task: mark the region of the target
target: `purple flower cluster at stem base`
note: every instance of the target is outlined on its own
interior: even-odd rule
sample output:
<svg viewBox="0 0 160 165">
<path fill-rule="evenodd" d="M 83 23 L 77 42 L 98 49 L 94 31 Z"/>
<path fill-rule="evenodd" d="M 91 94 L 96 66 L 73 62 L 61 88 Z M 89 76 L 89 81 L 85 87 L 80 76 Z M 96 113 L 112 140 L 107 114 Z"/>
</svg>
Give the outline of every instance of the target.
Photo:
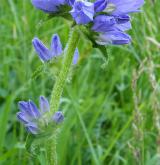
<svg viewBox="0 0 160 165">
<path fill-rule="evenodd" d="M 45 121 L 45 124 L 49 124 L 50 120 L 51 119 L 45 118 L 46 113 L 50 111 L 50 106 L 48 101 L 44 96 L 40 96 L 39 101 L 39 105 L 40 109 L 38 109 L 36 105 L 35 105 L 33 101 L 20 101 L 18 104 L 18 106 L 20 110 L 17 114 L 17 117 L 20 122 L 23 123 L 27 130 L 29 132 L 33 134 L 37 134 L 41 132 L 41 130 L 40 126 L 42 121 Z M 51 121 L 52 121 L 58 124 L 59 123 L 61 123 L 63 121 L 64 117 L 62 113 L 63 112 L 57 111 L 53 116 Z"/>
</svg>

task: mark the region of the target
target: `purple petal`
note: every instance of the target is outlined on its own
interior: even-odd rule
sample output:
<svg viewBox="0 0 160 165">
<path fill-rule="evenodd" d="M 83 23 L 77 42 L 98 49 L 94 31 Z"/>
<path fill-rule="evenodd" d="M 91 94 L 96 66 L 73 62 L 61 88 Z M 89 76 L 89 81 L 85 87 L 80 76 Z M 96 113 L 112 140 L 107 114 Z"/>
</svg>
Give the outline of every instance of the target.
<svg viewBox="0 0 160 165">
<path fill-rule="evenodd" d="M 111 44 L 116 45 L 120 45 L 127 44 L 131 42 L 131 37 L 128 35 L 120 31 L 111 31 L 104 33 L 100 34 L 96 41 L 98 43 L 96 44 L 103 45 Z"/>
<path fill-rule="evenodd" d="M 100 12 L 104 10 L 107 6 L 108 2 L 108 0 L 96 0 L 94 3 L 94 8 L 95 12 Z"/>
<path fill-rule="evenodd" d="M 98 32 L 104 32 L 114 30 L 114 26 L 116 23 L 115 17 L 112 16 L 100 15 L 96 17 L 93 22 L 94 22 L 93 27 L 92 25 L 92 30 Z"/>
<path fill-rule="evenodd" d="M 42 61 L 47 61 L 51 59 L 50 52 L 48 48 L 37 38 L 35 37 L 32 41 L 33 47 L 34 45 L 35 50 L 37 53 L 39 57 Z"/>
<path fill-rule="evenodd" d="M 73 6 L 73 5 L 75 1 L 76 0 L 66 0 L 66 3 L 71 6 Z"/>
<path fill-rule="evenodd" d="M 123 14 L 127 14 L 132 12 L 136 12 L 140 11 L 138 9 L 144 4 L 144 0 L 122 0 L 124 1 L 120 0 L 108 0 L 108 7 L 112 7 L 113 11 L 112 9 L 112 14 L 116 14 L 118 15 Z"/>
<path fill-rule="evenodd" d="M 118 24 L 122 24 L 130 21 L 130 16 L 128 15 L 117 15 L 119 16 L 114 16 L 116 20 L 116 21 Z"/>
<path fill-rule="evenodd" d="M 38 132 L 38 127 L 36 123 L 31 123 L 31 122 L 25 125 L 25 126 L 28 132 L 32 133 L 33 134 L 37 134 Z"/>
<path fill-rule="evenodd" d="M 37 119 L 37 117 L 38 119 L 41 115 L 37 107 L 34 103 L 33 101 L 29 101 L 29 109 L 32 114 L 33 118 Z"/>
<path fill-rule="evenodd" d="M 74 6 L 73 4 L 73 8 L 70 12 L 72 16 L 78 25 L 79 24 L 86 24 L 92 21 L 93 20 L 94 12 L 94 4 L 90 2 L 82 1 L 75 1 Z"/>
<path fill-rule="evenodd" d="M 129 22 L 125 22 L 127 23 L 120 24 L 116 24 L 115 26 L 118 30 L 122 31 L 126 31 L 132 28 L 131 23 Z"/>
<path fill-rule="evenodd" d="M 79 52 L 78 48 L 76 48 L 73 59 L 73 64 L 76 65 L 78 61 L 79 56 Z"/>
<path fill-rule="evenodd" d="M 51 57 L 58 56 L 62 54 L 63 50 L 62 51 L 62 46 L 59 36 L 56 34 L 54 34 L 52 38 L 51 45 Z"/>
<path fill-rule="evenodd" d="M 18 106 L 21 112 L 25 114 L 28 118 L 32 118 L 32 114 L 30 110 L 29 109 L 29 103 L 25 101 L 19 101 L 18 104 Z"/>
<path fill-rule="evenodd" d="M 65 0 L 32 0 L 33 7 L 34 5 L 36 8 L 41 10 L 47 13 L 54 13 L 58 11 L 58 8 L 59 6 L 64 4 Z"/>
<path fill-rule="evenodd" d="M 40 109 L 42 113 L 44 113 L 50 111 L 50 106 L 48 101 L 44 96 L 40 96 L 39 101 L 40 105 Z"/>
<path fill-rule="evenodd" d="M 24 101 L 19 101 L 18 104 L 18 108 L 23 112 L 27 111 L 28 109 L 28 102 Z"/>
<path fill-rule="evenodd" d="M 17 119 L 24 124 L 27 124 L 29 121 L 28 117 L 22 112 L 18 112 L 17 115 Z"/>
<path fill-rule="evenodd" d="M 64 119 L 63 113 L 59 111 L 55 113 L 53 117 L 53 120 L 57 123 L 61 123 Z"/>
</svg>

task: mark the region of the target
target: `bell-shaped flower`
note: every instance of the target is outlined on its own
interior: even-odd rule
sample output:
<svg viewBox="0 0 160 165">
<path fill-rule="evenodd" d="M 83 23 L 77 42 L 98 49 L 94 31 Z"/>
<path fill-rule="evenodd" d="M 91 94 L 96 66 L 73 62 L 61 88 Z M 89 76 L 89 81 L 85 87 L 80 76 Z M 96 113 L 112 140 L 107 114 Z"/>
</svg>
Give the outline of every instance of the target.
<svg viewBox="0 0 160 165">
<path fill-rule="evenodd" d="M 117 45 L 129 44 L 131 41 L 131 37 L 127 34 L 124 33 L 120 31 L 107 31 L 109 32 L 101 33 L 100 33 L 96 40 L 96 43 L 100 45 L 106 45 L 110 44 Z"/>
<path fill-rule="evenodd" d="M 51 44 L 50 48 L 51 58 L 57 56 L 61 55 L 63 51 L 62 49 L 62 45 L 59 37 L 57 34 L 54 34 L 52 38 Z"/>
<path fill-rule="evenodd" d="M 92 30 L 96 32 L 105 32 L 117 30 L 125 31 L 130 29 L 131 28 L 131 24 L 129 20 L 129 17 L 125 16 L 121 16 L 117 17 L 113 16 L 102 15 L 98 15 L 97 18 L 96 16 L 93 22 Z"/>
<path fill-rule="evenodd" d="M 59 37 L 58 34 L 55 34 L 52 36 L 50 48 L 48 48 L 43 44 L 41 40 L 39 40 L 36 36 L 32 41 L 32 43 L 36 52 L 38 55 L 41 61 L 44 62 L 48 61 L 57 56 L 58 56 L 62 55 L 63 51 L 62 45 Z M 73 64 L 76 64 L 76 62 L 78 59 L 79 53 L 77 49 L 79 48 L 76 48 L 73 61 Z"/>
<path fill-rule="evenodd" d="M 52 38 L 50 49 L 48 49 L 36 36 L 32 41 L 32 43 L 40 59 L 44 62 L 49 60 L 53 58 L 54 57 L 61 55 L 63 51 L 62 50 L 62 45 L 60 41 L 59 36 L 56 34 L 54 34 Z"/>
<path fill-rule="evenodd" d="M 46 61 L 50 60 L 51 56 L 50 58 L 50 50 L 43 44 L 41 40 L 39 40 L 36 36 L 32 41 L 32 43 L 34 47 L 34 48 L 37 53 L 39 57 L 42 61 Z"/>
<path fill-rule="evenodd" d="M 92 30 L 99 33 L 97 38 L 97 35 L 96 38 L 96 43 L 102 45 L 112 44 L 116 45 L 127 44 L 131 42 L 131 37 L 123 32 L 131 29 L 131 24 L 127 15 L 116 17 L 117 16 L 99 15 L 96 18 L 95 16 L 93 27 L 92 25 Z"/>
<path fill-rule="evenodd" d="M 84 1 L 75 1 L 72 7 L 72 10 L 70 12 L 73 18 L 76 22 L 78 24 L 86 24 L 92 21 L 93 21 L 94 11 L 94 4 L 90 2 Z"/>
<path fill-rule="evenodd" d="M 55 113 L 53 117 L 53 120 L 57 123 L 61 123 L 64 119 L 63 113 L 59 111 Z"/>
</svg>

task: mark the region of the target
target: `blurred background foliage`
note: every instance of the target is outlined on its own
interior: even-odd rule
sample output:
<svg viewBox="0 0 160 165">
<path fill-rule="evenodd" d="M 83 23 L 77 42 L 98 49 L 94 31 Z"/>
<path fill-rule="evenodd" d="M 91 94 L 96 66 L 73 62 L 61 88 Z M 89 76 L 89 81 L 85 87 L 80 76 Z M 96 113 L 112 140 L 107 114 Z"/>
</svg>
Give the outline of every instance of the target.
<svg viewBox="0 0 160 165">
<path fill-rule="evenodd" d="M 108 55 L 103 55 L 96 49 L 92 49 L 91 43 L 85 39 L 82 34 L 78 47 L 80 51 L 80 57 L 78 65 L 72 69 L 68 78 L 61 101 L 60 109 L 64 110 L 65 120 L 60 134 L 58 137 L 58 157 L 60 165 L 88 165 L 92 164 L 105 165 L 158 165 L 160 157 L 160 99 L 159 92 L 160 70 L 159 66 L 160 60 L 160 0 L 146 0 L 142 13 L 133 14 L 132 21 L 133 28 L 129 32 L 134 40 L 131 45 L 118 47 L 110 46 L 107 47 Z M 55 79 L 55 73 L 57 68 L 53 65 L 49 67 L 44 65 L 42 73 L 35 78 L 31 79 L 32 75 L 41 63 L 33 49 L 31 42 L 34 36 L 38 36 L 46 45 L 50 44 L 51 36 L 55 33 L 59 34 L 64 46 L 66 45 L 69 35 L 70 23 L 63 19 L 57 18 L 45 21 L 46 17 L 43 13 L 33 8 L 29 0 L 1 0 L 0 5 L 0 108 L 0 164 L 6 165 L 23 164 L 46 164 L 40 154 L 36 159 L 29 156 L 25 149 L 25 142 L 27 134 L 23 127 L 16 119 L 17 105 L 17 101 L 31 99 L 38 103 L 38 99 L 39 95 L 44 95 L 49 98 Z"/>
</svg>

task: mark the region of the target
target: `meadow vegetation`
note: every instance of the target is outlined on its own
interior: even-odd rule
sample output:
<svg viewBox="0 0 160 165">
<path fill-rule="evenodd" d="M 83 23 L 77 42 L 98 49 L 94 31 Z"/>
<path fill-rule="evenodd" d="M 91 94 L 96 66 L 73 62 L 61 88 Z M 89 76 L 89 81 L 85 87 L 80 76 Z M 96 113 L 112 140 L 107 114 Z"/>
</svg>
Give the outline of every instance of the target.
<svg viewBox="0 0 160 165">
<path fill-rule="evenodd" d="M 64 124 L 58 137 L 58 159 L 60 165 L 88 165 L 92 164 L 101 165 L 158 165 L 160 157 L 160 86 L 159 88 L 160 75 L 160 0 L 146 0 L 142 13 L 137 13 L 133 16 L 132 23 L 134 28 L 129 31 L 133 39 L 132 44 L 125 46 L 107 46 L 107 50 L 108 54 L 104 55 L 96 49 L 93 49 L 91 44 L 82 34 L 78 46 L 80 53 L 80 58 L 77 66 L 73 67 L 68 78 L 61 101 L 60 109 L 63 109 L 65 116 Z M 43 156 L 39 155 L 37 160 L 33 158 L 29 157 L 29 153 L 25 150 L 25 142 L 27 134 L 24 128 L 16 119 L 16 113 L 18 112 L 17 103 L 20 100 L 27 100 L 30 98 L 38 104 L 38 99 L 39 95 L 43 95 L 49 98 L 53 84 L 57 75 L 56 62 L 49 67 L 44 65 L 39 73 L 33 74 L 42 64 L 35 52 L 32 46 L 31 40 L 37 35 L 47 46 L 53 33 L 58 33 L 65 47 L 69 35 L 70 23 L 62 19 L 53 19 L 47 20 L 43 13 L 34 9 L 30 2 L 25 0 L 2 0 L 0 4 L 0 107 L 0 164 L 4 165 L 31 164 L 45 164 Z"/>
</svg>

